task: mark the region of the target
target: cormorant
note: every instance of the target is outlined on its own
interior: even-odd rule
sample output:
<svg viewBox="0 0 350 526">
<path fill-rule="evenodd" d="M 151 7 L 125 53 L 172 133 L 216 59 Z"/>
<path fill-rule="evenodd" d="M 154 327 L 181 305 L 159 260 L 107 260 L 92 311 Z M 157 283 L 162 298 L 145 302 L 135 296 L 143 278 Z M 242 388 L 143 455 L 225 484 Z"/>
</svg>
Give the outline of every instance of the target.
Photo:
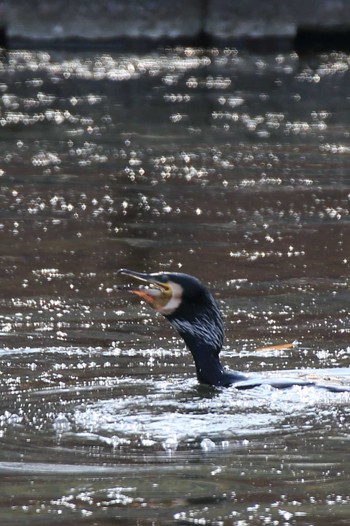
<svg viewBox="0 0 350 526">
<path fill-rule="evenodd" d="M 134 278 L 142 282 L 139 287 L 131 286 L 116 286 L 120 290 L 125 290 L 142 298 L 154 309 L 168 319 L 170 323 L 184 340 L 193 357 L 199 382 L 214 386 L 233 386 L 240 389 L 247 389 L 262 385 L 268 385 L 278 388 L 285 388 L 295 386 L 314 386 L 326 389 L 332 392 L 350 391 L 350 386 L 327 384 L 295 378 L 269 378 L 244 374 L 239 372 L 227 370 L 220 362 L 219 355 L 223 345 L 224 335 L 223 319 L 217 304 L 209 290 L 195 277 L 182 273 L 141 273 L 121 268 L 118 273 Z"/>
</svg>

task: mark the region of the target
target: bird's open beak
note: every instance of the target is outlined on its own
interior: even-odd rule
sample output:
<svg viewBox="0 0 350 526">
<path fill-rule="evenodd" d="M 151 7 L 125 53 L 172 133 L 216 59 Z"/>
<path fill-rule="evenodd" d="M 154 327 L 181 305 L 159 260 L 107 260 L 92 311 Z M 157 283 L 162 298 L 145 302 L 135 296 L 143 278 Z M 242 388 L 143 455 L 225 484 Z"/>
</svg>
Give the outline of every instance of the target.
<svg viewBox="0 0 350 526">
<path fill-rule="evenodd" d="M 143 284 L 137 287 L 128 285 L 124 286 L 116 286 L 117 290 L 125 290 L 140 297 L 148 303 L 153 308 L 158 311 L 161 311 L 164 306 L 169 302 L 172 297 L 172 288 L 169 282 L 164 280 L 164 275 L 161 275 L 163 280 L 159 280 L 160 274 L 153 274 L 141 273 L 125 269 L 120 269 L 118 273 L 134 278 L 142 282 Z"/>
</svg>

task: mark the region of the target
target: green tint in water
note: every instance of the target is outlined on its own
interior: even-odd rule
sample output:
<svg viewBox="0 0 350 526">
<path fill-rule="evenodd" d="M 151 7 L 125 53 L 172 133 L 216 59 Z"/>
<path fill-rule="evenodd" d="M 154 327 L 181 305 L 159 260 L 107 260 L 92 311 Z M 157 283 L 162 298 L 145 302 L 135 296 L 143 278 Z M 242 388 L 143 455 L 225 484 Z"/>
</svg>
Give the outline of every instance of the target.
<svg viewBox="0 0 350 526">
<path fill-rule="evenodd" d="M 238 394 L 234 389 L 216 390 L 197 385 L 192 358 L 166 322 L 115 289 L 119 267 L 141 270 L 180 270 L 197 276 L 210 285 L 224 313 L 227 339 L 222 359 L 229 367 L 244 371 L 297 371 L 349 383 L 349 348 L 349 118 L 348 113 L 349 57 L 340 54 L 324 55 L 305 62 L 293 54 L 265 57 L 241 55 L 235 51 L 181 49 L 148 55 L 77 55 L 24 52 L 9 53 L 8 61 L 0 64 L 0 247 L 1 269 L 0 329 L 1 339 L 0 465 L 2 488 L 0 524 L 111 524 L 149 526 L 196 524 L 235 526 L 274 524 L 341 526 L 349 520 L 348 396 L 298 388 L 277 392 L 266 387 Z M 253 351 L 257 346 L 298 340 L 302 344 L 293 350 Z"/>
</svg>

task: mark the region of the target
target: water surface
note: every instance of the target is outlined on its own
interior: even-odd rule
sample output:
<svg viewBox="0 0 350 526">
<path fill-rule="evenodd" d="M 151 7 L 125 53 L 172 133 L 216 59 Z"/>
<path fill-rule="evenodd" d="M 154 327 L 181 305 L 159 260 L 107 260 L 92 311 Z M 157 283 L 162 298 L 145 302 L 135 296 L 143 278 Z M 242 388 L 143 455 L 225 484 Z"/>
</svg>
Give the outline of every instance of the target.
<svg viewBox="0 0 350 526">
<path fill-rule="evenodd" d="M 264 386 L 245 393 L 198 386 L 191 357 L 167 322 L 113 286 L 123 279 L 115 274 L 120 266 L 142 271 L 178 270 L 196 275 L 210 286 L 224 313 L 227 337 L 222 359 L 229 367 L 244 371 L 308 375 L 349 385 L 349 260 L 350 254 L 349 99 L 349 56 L 336 53 L 303 59 L 294 54 L 271 56 L 244 55 L 233 50 L 176 49 L 146 55 L 76 54 L 17 51 L 0 64 L 0 250 L 1 268 L 0 331 L 1 339 L 0 466 L 2 486 L 0 524 L 83 524 L 157 526 L 208 524 L 212 526 L 281 525 L 344 525 L 349 521 L 349 395 L 302 388 L 279 391 Z M 296 342 L 293 349 L 255 351 L 258 346 Z"/>
</svg>

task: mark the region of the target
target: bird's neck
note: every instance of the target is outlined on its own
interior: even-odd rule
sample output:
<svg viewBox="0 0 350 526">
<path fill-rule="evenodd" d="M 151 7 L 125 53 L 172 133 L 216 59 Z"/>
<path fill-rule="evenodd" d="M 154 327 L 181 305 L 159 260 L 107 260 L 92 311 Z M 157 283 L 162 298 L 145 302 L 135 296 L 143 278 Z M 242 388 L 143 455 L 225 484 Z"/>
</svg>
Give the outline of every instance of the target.
<svg viewBox="0 0 350 526">
<path fill-rule="evenodd" d="M 185 316 L 178 315 L 174 316 L 166 316 L 172 325 L 183 339 L 191 352 L 195 363 L 198 380 L 202 383 L 214 386 L 228 386 L 247 378 L 244 374 L 233 371 L 227 371 L 220 362 L 219 355 L 223 345 L 224 334 L 223 323 L 220 313 L 214 301 L 208 309 L 203 309 L 194 316 L 187 312 Z"/>
<path fill-rule="evenodd" d="M 194 342 L 191 338 L 184 337 L 184 341 L 191 352 L 194 359 L 198 381 L 208 385 L 220 387 L 220 386 L 227 387 L 236 383 L 247 380 L 247 376 L 245 374 L 235 371 L 225 369 L 219 358 L 219 352 L 206 344 L 198 341 Z"/>
<path fill-rule="evenodd" d="M 206 343 L 198 341 L 194 342 L 192 338 L 183 338 L 194 359 L 196 370 L 198 380 L 202 383 L 218 386 L 225 384 L 225 371 L 222 364 L 221 364 L 217 350 Z"/>
<path fill-rule="evenodd" d="M 183 317 L 179 316 L 175 317 L 168 317 L 170 322 L 184 340 L 194 359 L 198 380 L 203 383 L 211 385 L 227 385 L 226 373 L 219 359 L 219 354 L 223 344 L 223 339 L 224 335 L 222 319 L 220 314 L 217 308 L 196 313 L 195 317 Z"/>
<path fill-rule="evenodd" d="M 205 342 L 195 341 L 190 337 L 183 336 L 183 338 L 194 359 L 198 381 L 205 384 L 218 387 L 222 386 L 227 387 L 236 383 L 248 379 L 243 373 L 225 369 L 219 358 L 219 354 L 215 348 L 213 348 Z"/>
</svg>

